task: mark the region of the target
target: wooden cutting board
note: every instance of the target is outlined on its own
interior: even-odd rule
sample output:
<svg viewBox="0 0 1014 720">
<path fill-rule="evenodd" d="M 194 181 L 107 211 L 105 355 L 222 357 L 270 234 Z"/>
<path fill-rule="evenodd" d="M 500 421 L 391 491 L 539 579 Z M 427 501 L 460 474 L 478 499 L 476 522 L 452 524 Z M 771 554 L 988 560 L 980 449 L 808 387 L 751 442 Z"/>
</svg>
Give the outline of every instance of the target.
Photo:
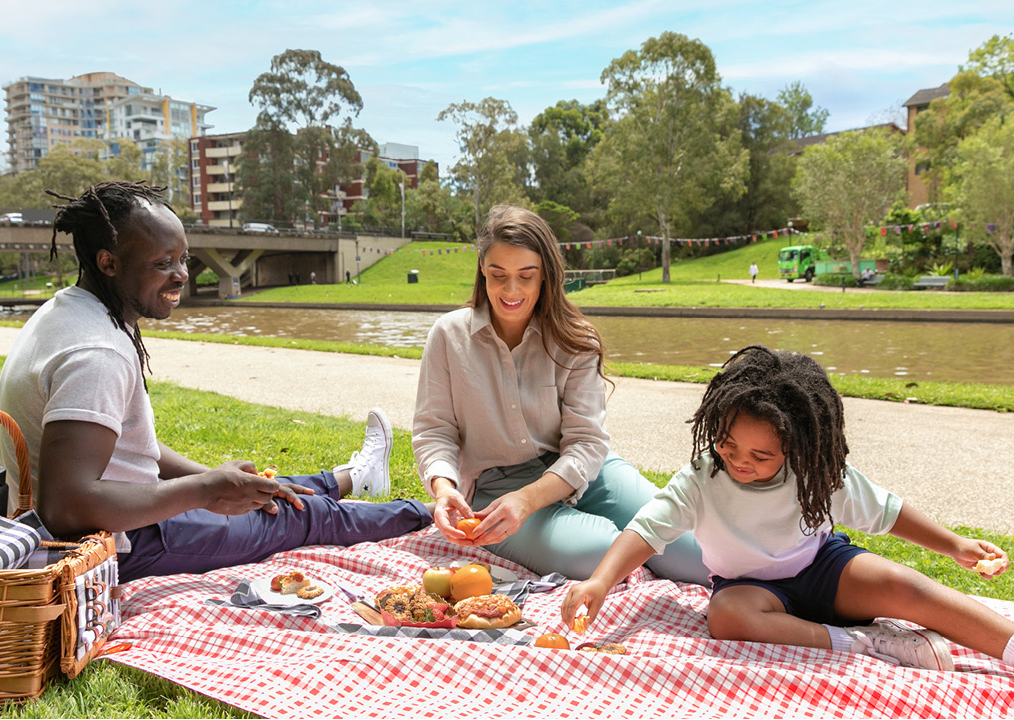
<svg viewBox="0 0 1014 720">
<path fill-rule="evenodd" d="M 372 607 L 364 602 L 360 601 L 354 601 L 350 605 L 356 613 L 365 621 L 369 624 L 380 626 L 384 624 L 383 619 L 380 613 Z"/>
</svg>

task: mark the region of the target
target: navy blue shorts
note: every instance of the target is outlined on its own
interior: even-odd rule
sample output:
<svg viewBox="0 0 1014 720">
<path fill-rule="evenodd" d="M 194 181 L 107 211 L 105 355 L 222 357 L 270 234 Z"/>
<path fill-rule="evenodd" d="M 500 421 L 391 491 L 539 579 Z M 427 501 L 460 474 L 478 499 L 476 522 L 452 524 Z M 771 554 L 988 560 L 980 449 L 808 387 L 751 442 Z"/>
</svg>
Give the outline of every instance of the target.
<svg viewBox="0 0 1014 720">
<path fill-rule="evenodd" d="M 848 562 L 854 557 L 870 551 L 853 545 L 845 533 L 838 532 L 830 535 L 818 551 L 812 563 L 794 577 L 775 580 L 759 580 L 747 578 L 729 579 L 713 576 L 713 595 L 725 588 L 737 585 L 751 585 L 763 588 L 774 594 L 780 601 L 788 614 L 813 622 L 835 625 L 857 624 L 856 618 L 844 618 L 835 613 L 834 606 L 840 576 Z"/>
</svg>

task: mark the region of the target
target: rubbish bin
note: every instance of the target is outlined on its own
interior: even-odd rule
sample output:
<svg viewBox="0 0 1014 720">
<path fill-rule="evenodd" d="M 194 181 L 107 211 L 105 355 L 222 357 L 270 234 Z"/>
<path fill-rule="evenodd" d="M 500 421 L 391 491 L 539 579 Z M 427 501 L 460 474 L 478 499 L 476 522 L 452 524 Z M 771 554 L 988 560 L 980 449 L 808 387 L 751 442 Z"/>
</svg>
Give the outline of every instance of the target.
<svg viewBox="0 0 1014 720">
<path fill-rule="evenodd" d="M 409 284 L 418 283 L 418 270 L 414 269 L 408 272 L 407 281 Z"/>
</svg>

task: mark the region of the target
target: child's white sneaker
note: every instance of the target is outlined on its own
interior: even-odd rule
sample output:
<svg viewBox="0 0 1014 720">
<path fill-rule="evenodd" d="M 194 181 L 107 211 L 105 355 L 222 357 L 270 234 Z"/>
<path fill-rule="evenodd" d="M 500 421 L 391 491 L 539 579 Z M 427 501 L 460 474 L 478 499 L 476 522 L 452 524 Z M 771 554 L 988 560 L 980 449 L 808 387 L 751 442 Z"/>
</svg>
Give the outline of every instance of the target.
<svg viewBox="0 0 1014 720">
<path fill-rule="evenodd" d="M 865 626 L 844 628 L 853 638 L 852 652 L 866 654 L 897 665 L 942 671 L 954 671 L 954 663 L 947 643 L 942 636 L 931 630 L 909 628 L 894 620 L 881 620 L 871 625 Z"/>
<path fill-rule="evenodd" d="M 348 463 L 334 467 L 333 473 L 348 469 L 352 484 L 351 495 L 358 497 L 387 495 L 390 491 L 389 461 L 393 443 L 393 436 L 390 424 L 384 412 L 379 408 L 374 408 L 369 411 L 363 445 L 361 449 L 353 452 Z"/>
</svg>

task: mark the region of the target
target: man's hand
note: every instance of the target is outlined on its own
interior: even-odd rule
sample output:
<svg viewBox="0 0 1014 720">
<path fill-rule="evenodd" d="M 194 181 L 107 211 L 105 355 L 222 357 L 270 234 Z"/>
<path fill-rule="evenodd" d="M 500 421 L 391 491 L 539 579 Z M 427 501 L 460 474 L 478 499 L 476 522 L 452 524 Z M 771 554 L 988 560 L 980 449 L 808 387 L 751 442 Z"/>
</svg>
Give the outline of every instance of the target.
<svg viewBox="0 0 1014 720">
<path fill-rule="evenodd" d="M 203 486 L 205 499 L 201 506 L 209 511 L 224 515 L 240 515 L 253 510 L 263 509 L 272 513 L 278 512 L 273 499 L 282 489 L 281 484 L 275 480 L 258 475 L 255 466 L 250 461 L 229 461 L 210 470 L 195 476 Z"/>
<path fill-rule="evenodd" d="M 278 491 L 275 492 L 274 497 L 284 499 L 298 510 L 304 510 L 304 503 L 298 498 L 298 495 L 313 495 L 315 491 L 311 488 L 291 483 L 281 483 Z M 273 510 L 264 507 L 264 510 L 272 514 L 277 514 L 277 507 Z"/>
</svg>

